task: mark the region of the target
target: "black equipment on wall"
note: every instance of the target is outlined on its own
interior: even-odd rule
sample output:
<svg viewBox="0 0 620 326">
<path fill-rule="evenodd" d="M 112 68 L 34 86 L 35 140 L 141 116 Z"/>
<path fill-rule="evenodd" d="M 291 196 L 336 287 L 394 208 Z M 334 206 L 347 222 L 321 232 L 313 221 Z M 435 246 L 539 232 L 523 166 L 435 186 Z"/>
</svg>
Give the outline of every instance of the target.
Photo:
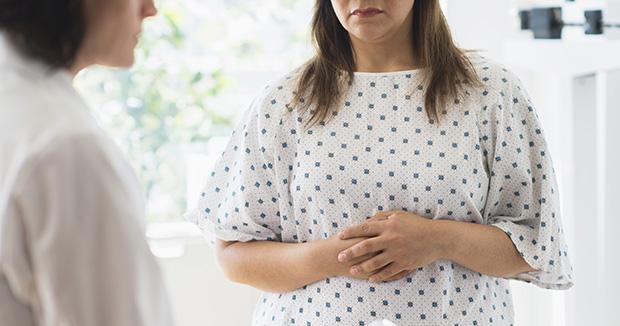
<svg viewBox="0 0 620 326">
<path fill-rule="evenodd" d="M 534 8 L 530 10 L 521 10 L 519 14 L 521 30 L 532 30 L 535 39 L 561 39 L 563 28 L 567 26 L 572 26 L 583 27 L 585 34 L 592 35 L 598 35 L 603 34 L 605 28 L 620 28 L 620 24 L 612 24 L 604 23 L 602 10 L 588 10 L 584 12 L 585 23 L 567 23 L 562 20 L 562 7 L 547 7 L 545 8 Z"/>
</svg>

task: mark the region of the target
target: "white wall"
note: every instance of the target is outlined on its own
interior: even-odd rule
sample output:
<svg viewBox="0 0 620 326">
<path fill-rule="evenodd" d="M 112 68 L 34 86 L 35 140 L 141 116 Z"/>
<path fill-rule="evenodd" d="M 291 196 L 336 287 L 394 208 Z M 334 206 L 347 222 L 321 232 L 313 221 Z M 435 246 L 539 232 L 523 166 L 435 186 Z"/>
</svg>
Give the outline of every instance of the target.
<svg viewBox="0 0 620 326">
<path fill-rule="evenodd" d="M 181 237 L 171 240 L 154 241 L 150 244 L 155 247 L 155 253 L 160 255 L 169 257 L 159 259 L 163 269 L 177 325 L 182 326 L 250 325 L 252 312 L 259 295 L 258 291 L 249 287 L 233 283 L 226 279 L 216 262 L 213 248 L 209 245 L 199 236 L 192 237 Z"/>
<path fill-rule="evenodd" d="M 497 60 L 501 60 L 503 55 L 502 46 L 505 39 L 518 37 L 520 34 L 516 28 L 518 21 L 515 16 L 511 14 L 514 0 L 446 0 L 446 15 L 450 24 L 453 35 L 459 46 L 469 49 L 484 50 L 483 55 L 486 55 Z"/>
</svg>

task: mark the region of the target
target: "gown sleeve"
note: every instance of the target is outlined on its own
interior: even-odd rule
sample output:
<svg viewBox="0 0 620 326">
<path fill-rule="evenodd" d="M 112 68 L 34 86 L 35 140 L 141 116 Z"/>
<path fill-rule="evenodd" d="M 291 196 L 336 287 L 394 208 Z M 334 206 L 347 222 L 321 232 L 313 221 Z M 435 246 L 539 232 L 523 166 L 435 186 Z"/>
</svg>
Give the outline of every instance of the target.
<svg viewBox="0 0 620 326">
<path fill-rule="evenodd" d="M 198 201 L 197 207 L 185 216 L 188 220 L 199 227 L 208 240 L 213 244 L 216 238 L 225 241 L 235 241 L 246 242 L 254 240 L 281 241 L 281 229 L 279 203 L 279 196 L 275 181 L 273 145 L 277 127 L 276 116 L 271 110 L 274 105 L 264 100 L 262 95 L 254 100 L 232 132 L 224 151 L 218 159 L 206 182 L 204 189 Z"/>
<path fill-rule="evenodd" d="M 485 222 L 501 229 L 508 235 L 523 258 L 536 271 L 519 274 L 511 278 L 534 284 L 542 288 L 557 289 L 567 289 L 573 285 L 573 272 L 562 227 L 557 181 L 548 147 L 539 118 L 528 95 L 517 77 L 506 69 L 502 69 L 502 76 L 498 77 L 503 85 L 496 93 L 498 100 L 495 105 L 483 107 L 483 131 L 481 144 L 484 149 L 490 180 L 489 190 L 483 213 Z"/>
</svg>

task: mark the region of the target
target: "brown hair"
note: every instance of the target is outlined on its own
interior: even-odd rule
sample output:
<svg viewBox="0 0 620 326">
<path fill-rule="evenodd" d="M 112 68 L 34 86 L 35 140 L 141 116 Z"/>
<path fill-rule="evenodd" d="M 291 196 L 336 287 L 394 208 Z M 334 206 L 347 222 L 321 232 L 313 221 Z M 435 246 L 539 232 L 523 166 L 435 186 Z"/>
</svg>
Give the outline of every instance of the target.
<svg viewBox="0 0 620 326">
<path fill-rule="evenodd" d="M 0 0 L 0 31 L 5 31 L 10 42 L 24 55 L 43 62 L 53 68 L 68 68 L 74 63 L 86 31 L 86 20 L 84 12 L 84 0 Z"/>
<path fill-rule="evenodd" d="M 312 35 L 316 50 L 316 55 L 303 66 L 292 103 L 307 112 L 311 104 L 316 105 L 316 110 L 310 110 L 311 118 L 305 124 L 311 126 L 318 122 L 323 122 L 328 115 L 330 109 L 340 97 L 345 86 L 350 85 L 354 77 L 355 65 L 353 51 L 348 32 L 340 23 L 329 0 L 317 0 L 312 23 Z M 480 81 L 465 51 L 455 45 L 446 20 L 440 7 L 438 0 L 416 0 L 413 7 L 413 45 L 416 58 L 422 67 L 429 68 L 424 70 L 424 78 L 426 86 L 425 105 L 429 119 L 439 119 L 439 108 L 444 106 L 452 99 L 457 99 L 463 90 L 464 84 L 480 85 Z"/>
</svg>

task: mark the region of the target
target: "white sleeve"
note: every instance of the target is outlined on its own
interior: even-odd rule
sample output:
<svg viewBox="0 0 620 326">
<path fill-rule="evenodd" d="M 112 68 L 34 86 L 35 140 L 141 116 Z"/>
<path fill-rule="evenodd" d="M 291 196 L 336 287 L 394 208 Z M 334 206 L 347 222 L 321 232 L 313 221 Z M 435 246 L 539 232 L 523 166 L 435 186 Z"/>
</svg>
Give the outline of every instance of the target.
<svg viewBox="0 0 620 326">
<path fill-rule="evenodd" d="M 198 226 L 213 245 L 215 238 L 227 241 L 281 241 L 280 198 L 276 184 L 277 180 L 274 170 L 273 144 L 277 125 L 274 125 L 277 116 L 272 111 L 276 101 L 267 102 L 259 96 L 244 113 L 243 117 L 233 130 L 225 150 L 218 159 L 207 181 L 196 208 L 186 215 L 187 219 Z"/>
<path fill-rule="evenodd" d="M 56 141 L 27 171 L 20 182 L 16 197 L 28 243 L 33 279 L 36 285 L 39 317 L 43 325 L 110 326 L 172 325 L 170 307 L 166 294 L 161 271 L 147 244 L 143 227 L 140 221 L 143 217 L 142 202 L 137 199 L 134 188 L 128 186 L 127 177 L 119 168 L 119 164 L 105 150 L 101 142 L 93 134 Z"/>
<path fill-rule="evenodd" d="M 518 78 L 507 70 L 503 79 L 508 86 L 501 91 L 499 104 L 493 107 L 484 107 L 485 119 L 483 123 L 487 132 L 482 138 L 482 145 L 485 150 L 490 176 L 490 185 L 484 213 L 486 223 L 500 228 L 508 235 L 523 258 L 536 271 L 515 275 L 513 279 L 532 283 L 542 288 L 557 289 L 569 289 L 573 284 L 573 272 L 563 231 L 557 182 L 552 160 L 538 115 L 529 97 Z"/>
</svg>

